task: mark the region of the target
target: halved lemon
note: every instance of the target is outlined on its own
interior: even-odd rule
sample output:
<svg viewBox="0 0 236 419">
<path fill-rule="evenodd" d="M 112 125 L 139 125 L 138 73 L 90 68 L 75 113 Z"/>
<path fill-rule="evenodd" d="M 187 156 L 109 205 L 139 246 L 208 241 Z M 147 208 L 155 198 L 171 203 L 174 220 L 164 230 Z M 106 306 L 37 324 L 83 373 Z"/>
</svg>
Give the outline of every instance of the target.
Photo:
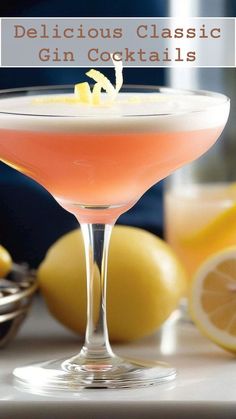
<svg viewBox="0 0 236 419">
<path fill-rule="evenodd" d="M 225 349 L 231 351 L 236 352 L 236 247 L 229 247 L 207 259 L 199 269 L 195 275 L 192 284 L 190 295 L 190 314 L 197 327 L 208 337 L 214 342 Z"/>
</svg>

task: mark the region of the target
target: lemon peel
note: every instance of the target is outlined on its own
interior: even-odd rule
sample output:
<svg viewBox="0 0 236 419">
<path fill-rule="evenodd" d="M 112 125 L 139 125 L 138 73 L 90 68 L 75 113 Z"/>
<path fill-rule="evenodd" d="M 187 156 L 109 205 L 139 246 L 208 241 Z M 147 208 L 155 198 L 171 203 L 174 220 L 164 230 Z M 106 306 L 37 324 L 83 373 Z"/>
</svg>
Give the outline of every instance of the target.
<svg viewBox="0 0 236 419">
<path fill-rule="evenodd" d="M 81 103 L 88 103 L 88 104 L 92 102 L 92 95 L 89 84 L 86 82 L 81 82 L 83 83 L 79 83 L 74 86 L 74 94 L 76 98 L 78 98 Z"/>
<path fill-rule="evenodd" d="M 111 100 L 114 100 L 115 96 L 115 89 L 111 82 L 110 81 L 104 74 L 97 70 L 93 69 L 90 69 L 86 74 L 87 76 L 91 78 L 97 83 L 102 86 L 102 87 L 107 93 Z"/>
<path fill-rule="evenodd" d="M 46 97 L 33 99 L 32 102 L 34 104 L 43 104 L 60 103 L 76 104 L 80 103 L 80 99 L 78 97 L 74 96 L 69 97 L 63 96 L 53 96 L 49 97 Z"/>
<path fill-rule="evenodd" d="M 115 59 L 115 55 L 116 57 L 118 56 L 119 58 L 118 54 L 114 54 L 112 57 L 113 65 L 114 63 L 115 73 L 115 88 L 116 94 L 119 92 L 123 84 L 123 67 L 122 60 L 120 59 Z"/>
<path fill-rule="evenodd" d="M 101 95 L 102 85 L 100 83 L 96 83 L 93 88 L 92 97 L 92 101 L 93 105 L 100 105 L 101 101 Z"/>
<path fill-rule="evenodd" d="M 115 71 L 115 88 L 112 84 L 108 78 L 104 74 L 97 70 L 93 69 L 90 70 L 85 74 L 89 77 L 93 79 L 96 83 L 94 86 L 92 96 L 93 96 L 92 100 L 93 104 L 98 105 L 101 103 L 101 98 L 100 94 L 102 89 L 106 91 L 111 102 L 115 102 L 114 101 L 123 84 L 123 66 L 122 62 L 117 54 L 111 56 L 114 65 Z"/>
<path fill-rule="evenodd" d="M 99 71 L 94 69 L 90 70 L 85 74 L 95 82 L 92 92 L 88 82 L 83 82 L 75 84 L 74 89 L 74 96 L 69 96 L 69 97 L 61 95 L 60 96 L 44 97 L 37 98 L 33 99 L 32 103 L 35 104 L 65 103 L 72 104 L 76 104 L 80 103 L 83 104 L 98 105 L 102 104 L 101 97 L 101 91 L 104 90 L 108 95 L 109 100 L 108 104 L 113 103 L 115 99 L 123 84 L 123 65 L 121 60 L 118 54 L 113 54 L 115 55 L 111 55 L 115 70 L 115 88 L 109 79 L 105 75 Z"/>
</svg>

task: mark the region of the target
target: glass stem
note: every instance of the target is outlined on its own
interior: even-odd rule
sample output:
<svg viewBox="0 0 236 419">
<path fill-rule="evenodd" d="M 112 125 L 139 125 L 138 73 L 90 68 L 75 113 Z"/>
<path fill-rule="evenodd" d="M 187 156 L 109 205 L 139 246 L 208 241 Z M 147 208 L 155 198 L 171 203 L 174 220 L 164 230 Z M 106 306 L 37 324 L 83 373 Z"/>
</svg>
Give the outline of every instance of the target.
<svg viewBox="0 0 236 419">
<path fill-rule="evenodd" d="M 80 358 L 83 357 L 90 362 L 93 361 L 99 362 L 99 359 L 103 361 L 111 359 L 114 355 L 111 349 L 109 341 L 106 314 L 106 294 L 107 272 L 108 249 L 113 225 L 107 224 L 93 224 L 81 223 L 81 229 L 84 241 L 86 261 L 87 283 L 87 325 L 84 345 L 79 355 Z M 99 297 L 99 303 L 97 300 Z"/>
</svg>

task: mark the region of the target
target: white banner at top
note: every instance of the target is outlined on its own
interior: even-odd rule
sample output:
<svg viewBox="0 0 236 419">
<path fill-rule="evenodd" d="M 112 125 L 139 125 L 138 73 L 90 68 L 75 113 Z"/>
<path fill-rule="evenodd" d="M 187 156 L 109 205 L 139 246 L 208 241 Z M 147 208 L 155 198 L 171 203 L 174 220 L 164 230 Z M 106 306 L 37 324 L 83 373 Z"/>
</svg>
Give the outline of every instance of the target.
<svg viewBox="0 0 236 419">
<path fill-rule="evenodd" d="M 124 67 L 229 67 L 235 67 L 235 18 L 186 17 L 182 18 L 81 18 L 39 18 L 1 18 L 1 67 L 112 67 L 111 54 L 118 60 L 122 60 Z"/>
</svg>

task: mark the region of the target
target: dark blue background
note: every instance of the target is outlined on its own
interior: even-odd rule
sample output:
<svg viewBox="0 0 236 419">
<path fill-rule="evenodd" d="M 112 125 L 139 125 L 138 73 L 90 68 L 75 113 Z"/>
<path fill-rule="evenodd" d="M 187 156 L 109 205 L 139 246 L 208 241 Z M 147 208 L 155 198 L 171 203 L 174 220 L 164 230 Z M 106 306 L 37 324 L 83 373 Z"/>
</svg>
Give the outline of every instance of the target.
<svg viewBox="0 0 236 419">
<path fill-rule="evenodd" d="M 77 227 L 77 222 L 74 217 L 62 209 L 55 201 L 47 191 L 33 181 L 0 162 L 0 242 L 7 247 L 16 261 L 26 261 L 35 268 L 43 258 L 48 247 L 61 235 Z M 5 1 L 0 6 L 0 17 L 10 17 L 69 16 L 81 17 L 102 16 L 166 16 L 166 0 L 132 1 L 123 0 L 117 1 L 74 1 L 70 0 L 64 1 L 55 0 L 33 1 L 24 0 L 22 1 Z M 6 69 L 0 68 L 0 88 L 8 88 L 35 85 L 62 84 L 73 84 L 82 80 L 86 69 L 61 68 L 49 69 Z M 127 213 L 120 217 L 119 223 L 140 226 L 160 235 L 162 234 L 162 188 L 160 183 L 148 191 L 138 203 Z M 160 69 L 138 69 L 125 69 L 124 74 L 125 83 L 150 84 L 165 84 L 164 71 Z M 112 69 L 105 69 L 106 74 L 110 77 Z"/>
</svg>

